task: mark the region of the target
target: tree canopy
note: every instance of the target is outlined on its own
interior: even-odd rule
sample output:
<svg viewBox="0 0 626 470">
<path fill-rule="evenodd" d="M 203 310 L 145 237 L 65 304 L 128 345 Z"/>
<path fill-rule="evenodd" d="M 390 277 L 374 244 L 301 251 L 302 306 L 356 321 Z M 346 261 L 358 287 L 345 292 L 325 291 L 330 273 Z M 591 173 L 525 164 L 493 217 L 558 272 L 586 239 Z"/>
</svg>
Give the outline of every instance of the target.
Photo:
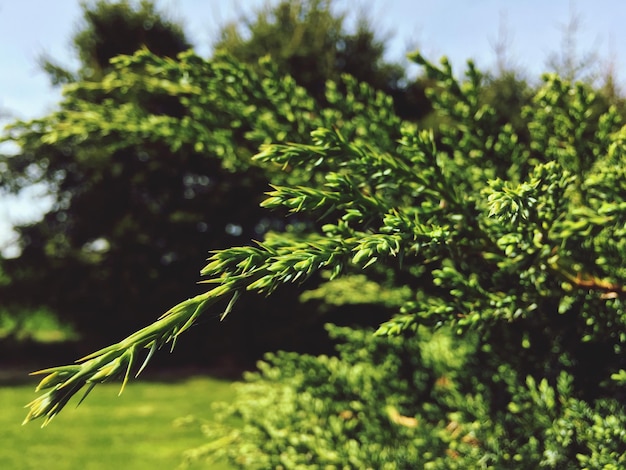
<svg viewBox="0 0 626 470">
<path fill-rule="evenodd" d="M 96 0 L 82 3 L 83 17 L 77 32 L 73 38 L 72 45 L 80 64 L 80 69 L 76 72 L 67 69 L 55 62 L 53 58 L 43 56 L 42 67 L 49 75 L 53 83 L 59 84 L 68 83 L 78 80 L 99 80 L 110 68 L 110 60 L 119 55 L 130 54 L 144 47 L 160 56 L 175 58 L 178 54 L 192 47 L 180 24 L 166 18 L 165 13 L 156 9 L 154 3 L 144 0 L 134 4 L 127 0 L 112 2 L 105 0 Z"/>
<path fill-rule="evenodd" d="M 337 4 L 328 0 L 300 0 L 295 1 L 280 1 L 274 6 L 269 5 L 243 20 L 226 25 L 222 30 L 220 40 L 215 44 L 216 51 L 225 51 L 245 63 L 253 64 L 261 57 L 269 55 L 281 72 L 292 77 L 320 103 L 325 104 L 325 89 L 327 81 L 340 82 L 342 74 L 347 74 L 393 97 L 396 111 L 402 118 L 414 120 L 425 117 L 431 108 L 424 94 L 425 84 L 419 79 L 408 80 L 404 66 L 388 62 L 384 56 L 386 49 L 385 38 L 379 36 L 366 16 L 359 17 L 355 31 L 349 31 L 346 25 L 346 13 L 336 12 Z"/>
</svg>

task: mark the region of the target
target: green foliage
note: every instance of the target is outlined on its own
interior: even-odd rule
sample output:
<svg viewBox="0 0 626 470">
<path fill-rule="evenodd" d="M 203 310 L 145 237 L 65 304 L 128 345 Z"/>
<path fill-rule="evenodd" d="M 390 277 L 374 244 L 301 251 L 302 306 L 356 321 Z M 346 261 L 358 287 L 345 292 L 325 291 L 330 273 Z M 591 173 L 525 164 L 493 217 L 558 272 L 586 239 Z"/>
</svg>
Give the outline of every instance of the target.
<svg viewBox="0 0 626 470">
<path fill-rule="evenodd" d="M 73 38 L 72 44 L 81 65 L 79 70 L 75 72 L 66 69 L 50 58 L 42 57 L 42 67 L 49 74 L 53 84 L 64 84 L 82 80 L 98 81 L 110 68 L 110 60 L 119 55 L 125 54 L 129 55 L 142 48 L 146 48 L 160 56 L 174 58 L 178 53 L 188 50 L 191 46 L 179 24 L 166 18 L 164 13 L 157 10 L 152 2 L 145 0 L 138 1 L 118 0 L 113 2 L 105 0 L 92 0 L 81 4 L 83 17 L 77 32 Z"/>
<path fill-rule="evenodd" d="M 358 80 L 393 97 L 396 111 L 403 118 L 415 120 L 423 117 L 431 110 L 423 92 L 424 86 L 420 80 L 408 81 L 403 66 L 384 61 L 385 41 L 378 37 L 366 15 L 358 18 L 356 31 L 348 31 L 345 25 L 347 13 L 337 13 L 338 3 L 328 0 L 283 0 L 274 5 L 267 5 L 240 21 L 226 25 L 222 30 L 220 39 L 215 46 L 216 50 L 225 52 L 248 64 L 255 64 L 259 58 L 268 55 L 282 73 L 292 76 L 300 86 L 304 87 L 314 99 L 323 104 L 327 104 L 326 87 L 327 81 L 340 82 L 342 74 L 349 74 Z"/>
<path fill-rule="evenodd" d="M 270 182 L 277 185 L 323 185 L 326 165 L 309 168 L 251 161 L 260 144 L 306 141 L 313 130 L 338 126 L 350 137 L 377 137 L 379 147 L 392 150 L 399 136 L 399 120 L 389 108 L 389 97 L 372 98 L 375 92 L 342 73 L 353 73 L 389 91 L 411 108 L 398 78 L 399 68 L 382 61 L 384 45 L 364 22 L 355 34 L 346 33 L 342 16 L 332 13 L 330 2 L 286 2 L 259 13 L 249 25 L 253 43 L 271 42 L 272 48 L 240 46 L 238 42 L 220 42 L 216 55 L 207 61 L 186 50 L 189 45 L 180 27 L 148 2 L 96 2 L 86 3 L 73 46 L 81 64 L 76 73 L 48 63 L 54 80 L 69 84 L 58 110 L 38 120 L 14 123 L 3 136 L 21 148 L 17 155 L 0 156 L 0 190 L 15 192 L 40 182 L 49 190 L 53 205 L 41 222 L 17 228 L 21 253 L 15 260 L 0 260 L 12 285 L 0 287 L 3 303 L 10 309 L 37 309 L 45 306 L 74 327 L 89 344 L 107 343 L 144 325 L 179 300 L 200 293 L 194 286 L 201 264 L 196 254 L 262 239 L 266 232 L 317 226 L 316 214 L 299 214 L 285 220 L 286 209 L 270 213 L 258 207 Z M 252 298 L 241 296 L 243 311 L 262 311 L 229 321 L 221 332 L 188 345 L 187 356 L 233 354 L 256 360 L 268 347 L 302 347 L 296 330 L 301 327 L 288 306 L 297 299 L 297 293 L 284 291 L 261 306 Z M 314 67 L 290 59 L 296 56 L 323 57 L 326 67 Z M 315 92 L 302 87 L 301 77 L 313 71 L 320 86 Z M 292 26 L 262 20 L 277 15 Z M 287 60 L 277 60 L 285 47 Z M 322 336 L 321 320 L 314 329 Z M 245 328 L 254 334 L 235 334 Z M 237 340 L 226 340 L 229 330 Z"/>
<path fill-rule="evenodd" d="M 327 79 L 339 77 L 335 62 L 335 52 L 338 42 L 343 34 L 343 18 L 332 13 L 330 9 L 331 3 L 327 0 L 305 0 L 307 1 L 281 2 L 275 6 L 267 5 L 250 18 L 238 23 L 227 25 L 221 30 L 221 39 L 215 46 L 216 50 L 226 51 L 243 62 L 253 63 L 266 54 L 271 55 L 280 69 L 295 77 L 307 89 L 323 93 L 323 88 Z"/>
<path fill-rule="evenodd" d="M 77 335 L 75 331 L 66 325 L 62 324 L 54 313 L 45 309 L 41 309 L 34 311 L 10 311 L 7 309 L 0 309 L 0 340 L 13 339 L 19 341 L 32 340 L 40 342 L 49 342 L 64 341 L 76 339 Z"/>
<path fill-rule="evenodd" d="M 206 426 L 204 430 L 210 441 L 230 436 L 230 445 L 217 447 L 210 445 L 190 452 L 189 457 L 198 458 L 207 452 L 217 458 L 225 458 L 242 468 L 391 468 L 409 468 L 413 465 L 420 467 L 429 459 L 423 454 L 435 455 L 437 448 L 445 445 L 433 430 L 443 423 L 431 422 L 429 406 L 422 406 L 429 396 L 432 383 L 436 381 L 435 369 L 449 368 L 442 356 L 423 351 L 415 339 L 372 337 L 372 331 L 358 331 L 345 328 L 328 327 L 332 337 L 341 340 L 338 357 L 316 357 L 291 353 L 269 354 L 259 366 L 259 372 L 248 375 L 246 383 L 238 385 L 234 406 L 222 405 L 219 422 L 243 423 L 233 426 Z M 446 350 L 446 335 L 436 335 L 428 345 L 431 350 L 440 344 Z M 456 356 L 462 362 L 466 346 L 462 345 Z M 450 378 L 441 378 L 441 383 L 450 384 Z"/>
<path fill-rule="evenodd" d="M 311 99 L 291 78 L 280 79 L 268 63 L 257 71 L 222 56 L 208 62 L 189 52 L 176 61 L 159 57 L 145 50 L 129 57 L 114 60 L 113 70 L 98 82 L 81 82 L 68 86 L 61 110 L 42 119 L 12 125 L 8 138 L 19 144 L 23 152 L 3 159 L 6 170 L 0 177 L 0 186 L 16 190 L 39 181 L 49 182 L 56 202 L 41 224 L 19 228 L 24 251 L 18 259 L 4 261 L 5 272 L 17 282 L 5 287 L 4 302 L 44 301 L 85 334 L 98 334 L 110 340 L 117 334 L 114 318 L 123 319 L 128 328 L 135 328 L 152 318 L 151 312 L 190 294 L 198 267 L 195 247 L 218 248 L 234 244 L 236 240 L 262 237 L 270 227 L 279 228 L 285 224 L 277 217 L 267 216 L 258 206 L 271 174 L 277 182 L 306 177 L 302 172 L 277 176 L 278 168 L 261 168 L 249 160 L 260 143 L 276 140 L 297 140 L 326 121 Z M 162 278 L 173 280 L 162 285 Z M 95 293 L 93 284 L 101 286 Z"/>
<path fill-rule="evenodd" d="M 398 101 L 380 92 L 395 78 L 374 59 L 372 71 L 381 73 L 369 85 L 330 67 L 341 53 L 366 45 L 364 57 L 379 58 L 382 51 L 364 28 L 353 37 L 343 36 L 341 20 L 332 17 L 327 2 L 284 3 L 248 27 L 261 46 L 275 40 L 278 27 L 287 39 L 271 45 L 272 58 L 259 61 L 236 30 L 228 30 L 221 45 L 248 64 L 222 52 L 207 61 L 188 51 L 174 58 L 145 49 L 113 60 L 100 78 L 71 83 L 59 111 L 41 119 L 12 125 L 6 138 L 20 144 L 21 154 L 1 159 L 0 186 L 11 191 L 44 180 L 57 198 L 43 224 L 20 228 L 24 249 L 20 259 L 3 261 L 1 295 L 15 305 L 35 291 L 83 328 L 135 327 L 166 301 L 190 295 L 160 281 L 162 275 L 191 283 L 184 274 L 203 246 L 214 250 L 201 274 L 212 287 L 171 308 L 153 324 L 72 364 L 40 371 L 42 395 L 31 402 L 26 421 L 43 418 L 46 425 L 83 388 L 87 394 L 98 384 L 139 374 L 158 349 L 173 345 L 203 314 L 221 310 L 223 319 L 236 305 L 264 317 L 258 293 L 282 300 L 281 286 L 313 282 L 301 298 L 319 303 L 328 311 L 347 309 L 393 311 L 374 333 L 330 327 L 332 337 L 343 342 L 334 357 L 281 353 L 270 355 L 239 389 L 239 400 L 223 409 L 220 427 L 206 429 L 211 442 L 189 457 L 208 455 L 243 467 L 466 468 L 622 468 L 626 451 L 624 398 L 626 322 L 626 243 L 626 136 L 620 113 L 590 87 L 547 74 L 537 91 L 518 86 L 514 79 L 495 83 L 470 64 L 463 79 L 456 78 L 447 59 L 437 66 L 416 53 L 412 58 L 425 69 L 437 126 L 433 129 L 397 117 Z M 254 246 L 237 246 L 238 237 L 261 240 Z M 293 77 L 284 75 L 281 67 L 292 67 Z M 319 67 L 299 67 L 314 59 Z"/>
<path fill-rule="evenodd" d="M 346 78 L 344 91 L 329 85 L 328 98 L 334 109 L 320 111 L 321 124 L 311 132 L 309 142 L 265 145 L 249 164 L 287 169 L 262 205 L 317 219 L 317 223 L 266 236 L 256 247 L 236 247 L 215 251 L 201 274 L 215 287 L 174 307 L 152 325 L 83 359 L 79 364 L 48 369 L 39 387 L 50 391 L 33 401 L 27 420 L 54 417 L 80 388 L 134 373 L 145 348 L 151 354 L 167 343 L 172 343 L 212 305 L 220 305 L 228 315 L 239 298 L 254 292 L 271 294 L 284 284 L 304 281 L 322 271 L 328 280 L 318 292 L 332 292 L 341 275 L 364 287 L 368 285 L 359 273 L 390 289 L 374 303 L 398 306 L 397 314 L 381 325 L 373 337 L 363 331 L 330 330 L 345 341 L 337 357 L 272 354 L 240 390 L 241 399 L 224 411 L 224 423 L 236 416 L 244 424 L 232 429 L 218 428 L 207 431 L 215 441 L 203 450 L 246 468 L 344 466 L 360 468 L 469 468 L 606 466 L 619 469 L 626 449 L 623 402 L 623 345 L 626 338 L 624 259 L 626 149 L 621 119 L 614 108 L 603 110 L 591 89 L 549 76 L 523 111 L 527 133 L 524 139 L 484 101 L 483 77 L 470 63 L 465 80 L 457 80 L 445 59 L 439 67 L 415 55 L 437 87 L 430 97 L 445 120 L 436 133 L 394 117 L 392 100 L 366 86 Z M 371 303 L 367 288 L 347 299 L 329 297 L 330 304 Z M 297 177 L 299 171 L 309 175 L 308 185 Z M 431 338 L 433 326 L 442 329 Z"/>
<path fill-rule="evenodd" d="M 395 287 L 391 282 L 377 281 L 371 280 L 361 274 L 341 276 L 332 282 L 327 282 L 314 289 L 303 292 L 300 298 L 303 302 L 316 300 L 321 303 L 321 307 L 335 307 L 349 305 L 365 305 L 369 306 L 379 304 L 392 308 L 397 308 L 412 297 L 411 289 L 406 286 Z"/>
<path fill-rule="evenodd" d="M 329 326 L 330 335 L 341 341 L 336 357 L 299 355 L 294 353 L 269 354 L 259 366 L 259 372 L 247 375 L 245 383 L 237 384 L 235 401 L 217 407 L 217 424 L 202 426 L 209 443 L 186 453 L 188 459 L 225 460 L 240 468 L 415 468 L 438 469 L 491 468 L 619 468 L 623 466 L 626 434 L 623 428 L 625 417 L 616 401 L 601 401 L 593 408 L 573 396 L 572 377 L 562 372 L 552 387 L 545 378 L 538 382 L 530 376 L 523 381 L 508 367 L 502 366 L 498 376 L 506 385 L 509 401 L 499 405 L 500 398 L 473 375 L 482 366 L 473 359 L 478 340 L 474 334 L 460 339 L 444 329 L 434 334 L 422 327 L 414 337 L 372 337 L 371 332 Z"/>
</svg>

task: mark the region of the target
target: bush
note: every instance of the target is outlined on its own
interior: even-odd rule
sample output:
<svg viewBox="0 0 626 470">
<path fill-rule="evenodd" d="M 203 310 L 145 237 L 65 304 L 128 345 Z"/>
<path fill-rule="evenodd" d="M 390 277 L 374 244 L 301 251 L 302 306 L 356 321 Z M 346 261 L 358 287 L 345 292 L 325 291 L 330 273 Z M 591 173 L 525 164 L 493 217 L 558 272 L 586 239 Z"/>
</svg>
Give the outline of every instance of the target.
<svg viewBox="0 0 626 470">
<path fill-rule="evenodd" d="M 368 331 L 328 326 L 331 336 L 341 341 L 337 357 L 303 355 L 291 353 L 268 354 L 256 373 L 248 374 L 245 382 L 237 385 L 235 402 L 220 404 L 217 419 L 220 425 L 209 423 L 202 428 L 210 443 L 186 453 L 188 459 L 223 459 L 236 466 L 248 469 L 285 468 L 459 469 L 472 468 L 621 468 L 625 463 L 626 418 L 616 400 L 602 400 L 593 408 L 583 401 L 573 397 L 572 377 L 563 371 L 554 388 L 544 379 L 538 383 L 529 375 L 525 380 L 505 365 L 491 383 L 479 382 L 481 364 L 472 361 L 478 342 L 474 334 L 461 339 L 443 329 L 434 334 L 421 327 L 417 336 L 383 338 Z"/>
<path fill-rule="evenodd" d="M 214 252 L 202 273 L 215 287 L 172 308 L 154 323 L 118 343 L 89 355 L 79 364 L 48 369 L 40 387 L 51 389 L 33 402 L 27 420 L 54 416 L 80 388 L 121 376 L 126 381 L 146 348 L 152 353 L 184 332 L 211 306 L 221 305 L 227 315 L 242 295 L 270 294 L 284 284 L 301 282 L 323 271 L 327 281 L 306 297 L 314 300 L 336 291 L 341 276 L 368 288 L 354 289 L 348 296 L 327 296 L 334 305 L 349 304 L 366 312 L 375 304 L 398 305 L 397 313 L 379 326 L 375 337 L 363 332 L 331 328 L 331 333 L 344 341 L 335 358 L 283 353 L 270 357 L 240 390 L 242 399 L 224 411 L 225 425 L 233 416 L 242 420 L 240 428 L 208 430 L 215 442 L 203 450 L 246 467 L 328 468 L 535 468 L 622 467 L 626 451 L 624 389 L 626 370 L 623 348 L 626 337 L 626 284 L 626 129 L 618 112 L 589 87 L 548 75 L 521 114 L 523 123 L 510 124 L 484 101 L 484 77 L 470 62 L 464 81 L 456 78 L 446 59 L 438 67 L 415 55 L 435 85 L 430 95 L 442 124 L 436 129 L 421 129 L 394 116 L 391 99 L 353 82 L 344 91 L 328 86 L 330 110 L 324 110 L 325 124 L 312 132 L 310 142 L 266 145 L 254 159 L 255 163 L 311 175 L 308 184 L 274 186 L 262 206 L 287 211 L 319 222 L 268 236 L 256 247 L 236 247 Z M 373 298 L 370 280 L 381 287 L 379 298 Z"/>
</svg>

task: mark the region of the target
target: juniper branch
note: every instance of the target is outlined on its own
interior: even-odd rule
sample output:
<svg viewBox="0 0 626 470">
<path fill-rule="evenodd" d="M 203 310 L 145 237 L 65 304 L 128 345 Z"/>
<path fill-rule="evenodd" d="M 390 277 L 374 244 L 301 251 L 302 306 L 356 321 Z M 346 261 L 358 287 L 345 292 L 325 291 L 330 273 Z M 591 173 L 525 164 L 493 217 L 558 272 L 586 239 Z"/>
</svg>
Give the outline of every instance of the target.
<svg viewBox="0 0 626 470">
<path fill-rule="evenodd" d="M 320 235 L 301 240 L 288 236 L 271 236 L 257 247 L 237 247 L 214 252 L 201 274 L 210 278 L 203 283 L 214 283 L 219 284 L 209 291 L 178 304 L 163 315 L 155 322 L 117 343 L 97 351 L 79 360 L 75 364 L 55 367 L 38 371 L 33 375 L 45 375 L 37 387 L 37 391 L 48 390 L 26 406 L 30 409 L 23 424 L 41 417 L 45 418 L 43 427 L 61 411 L 73 396 L 86 387 L 79 404 L 97 384 L 116 379 L 122 379 L 121 393 L 133 370 L 136 377 L 143 370 L 155 351 L 170 343 L 173 347 L 178 337 L 194 323 L 196 319 L 219 301 L 230 299 L 222 317 L 229 313 L 240 294 L 245 291 L 254 291 L 269 294 L 283 283 L 303 281 L 321 269 L 331 269 L 331 277 L 335 277 L 343 271 L 345 265 L 351 263 L 364 268 L 382 258 L 416 250 L 415 236 L 405 237 L 398 233 L 356 233 L 350 238 Z M 440 230 L 427 231 L 423 230 L 422 237 L 437 242 L 440 236 Z M 142 364 L 137 367 L 144 350 L 148 350 Z"/>
<path fill-rule="evenodd" d="M 148 349 L 147 355 L 135 375 L 139 375 L 157 349 L 168 343 L 174 345 L 177 337 L 191 326 L 197 317 L 205 311 L 208 307 L 233 290 L 233 285 L 227 283 L 216 287 L 203 294 L 189 299 L 177 305 L 164 314 L 154 323 L 134 333 L 118 343 L 106 347 L 78 360 L 76 364 L 55 367 L 35 372 L 31 375 L 45 375 L 35 391 L 49 390 L 25 406 L 30 409 L 23 423 L 45 416 L 44 426 L 62 410 L 71 398 L 83 388 L 87 387 L 79 403 L 86 397 L 96 384 L 123 377 L 121 393 L 139 359 L 140 354 L 144 349 Z"/>
</svg>

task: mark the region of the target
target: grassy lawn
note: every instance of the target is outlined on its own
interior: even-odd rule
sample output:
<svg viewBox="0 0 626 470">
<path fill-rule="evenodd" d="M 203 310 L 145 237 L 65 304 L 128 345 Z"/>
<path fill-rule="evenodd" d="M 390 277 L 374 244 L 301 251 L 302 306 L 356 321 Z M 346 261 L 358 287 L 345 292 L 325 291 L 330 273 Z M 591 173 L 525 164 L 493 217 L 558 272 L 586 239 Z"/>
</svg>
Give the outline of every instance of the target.
<svg viewBox="0 0 626 470">
<path fill-rule="evenodd" d="M 193 377 L 170 382 L 136 381 L 129 383 L 122 395 L 118 398 L 119 384 L 98 385 L 77 409 L 72 403 L 43 430 L 37 421 L 21 427 L 26 411 L 23 406 L 35 397 L 33 385 L 0 386 L 0 468 L 16 470 L 37 469 L 57 470 L 64 469 L 99 470 L 175 469 L 181 462 L 181 455 L 184 450 L 204 444 L 203 436 L 196 426 L 176 426 L 174 420 L 191 414 L 199 418 L 211 418 L 211 402 L 228 400 L 231 395 L 230 382 L 206 377 Z M 224 470 L 230 467 L 211 464 L 210 469 Z M 202 464 L 187 468 L 194 469 L 203 468 Z"/>
</svg>

